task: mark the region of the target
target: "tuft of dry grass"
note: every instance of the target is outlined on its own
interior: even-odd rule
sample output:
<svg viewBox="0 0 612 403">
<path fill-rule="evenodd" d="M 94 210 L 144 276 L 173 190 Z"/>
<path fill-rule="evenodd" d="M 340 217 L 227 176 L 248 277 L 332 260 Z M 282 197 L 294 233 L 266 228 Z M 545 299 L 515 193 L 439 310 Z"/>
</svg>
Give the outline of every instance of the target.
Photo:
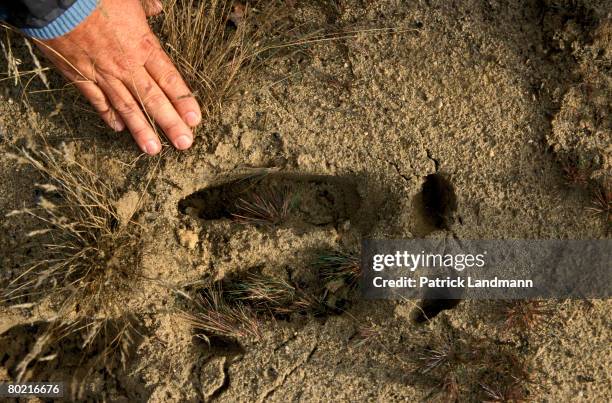
<svg viewBox="0 0 612 403">
<path fill-rule="evenodd" d="M 593 196 L 592 205 L 586 209 L 595 217 L 599 217 L 608 225 L 612 223 L 612 184 L 610 180 L 605 180 L 602 185 L 596 187 L 593 192 Z"/>
<path fill-rule="evenodd" d="M 209 343 L 213 337 L 227 337 L 238 340 L 252 338 L 259 339 L 261 335 L 261 324 L 268 319 L 286 318 L 293 314 L 318 314 L 323 308 L 318 300 L 285 280 L 263 274 L 256 270 L 252 270 L 245 275 L 230 279 L 221 280 L 194 290 L 195 298 L 188 293 L 178 293 L 194 303 L 188 310 L 181 310 L 179 316 L 192 327 L 197 335 Z"/>
<path fill-rule="evenodd" d="M 440 368 L 453 365 L 461 362 L 463 355 L 472 355 L 472 350 L 461 351 L 466 347 L 458 340 L 453 340 L 451 333 L 443 333 L 436 336 L 431 344 L 424 347 L 417 353 L 416 358 L 418 365 L 418 371 L 423 374 L 426 374 Z M 471 360 L 474 357 L 466 357 Z"/>
<path fill-rule="evenodd" d="M 594 177 L 594 173 L 597 171 L 597 166 L 577 156 L 566 155 L 557 157 L 563 173 L 564 180 L 568 186 L 573 186 L 588 190 L 592 195 L 591 205 L 585 209 L 593 216 L 601 218 L 605 225 L 610 225 L 612 222 L 612 185 L 608 174 L 601 177 Z"/>
<path fill-rule="evenodd" d="M 212 336 L 231 337 L 237 339 L 260 336 L 259 321 L 269 319 L 287 319 L 294 315 L 317 315 L 344 312 L 335 305 L 347 298 L 344 294 L 354 287 L 360 273 L 358 259 L 354 254 L 333 251 L 319 257 L 317 264 L 321 271 L 319 279 L 323 279 L 320 283 L 306 289 L 283 278 L 262 273 L 260 268 L 254 268 L 242 274 L 221 280 L 196 291 L 199 297 L 195 298 L 197 302 L 191 311 L 182 311 L 181 316 L 189 322 L 199 335 L 209 342 Z M 380 335 L 379 331 L 364 328 L 357 336 L 364 343 Z M 329 283 L 325 283 L 325 279 L 332 281 L 341 281 L 342 285 L 331 290 Z M 188 294 L 179 293 L 193 300 Z"/>
<path fill-rule="evenodd" d="M 356 289 L 359 283 L 361 273 L 360 256 L 354 253 L 339 251 L 330 251 L 319 254 L 315 262 L 315 266 L 318 270 L 321 279 L 326 286 L 331 291 L 335 291 L 341 288 L 345 287 L 351 290 Z"/>
<path fill-rule="evenodd" d="M 61 315 L 76 315 L 80 317 L 116 316 L 120 305 L 119 294 L 130 287 L 129 280 L 137 270 L 139 253 L 137 232 L 134 225 L 119 225 L 119 218 L 115 209 L 116 194 L 113 188 L 89 168 L 70 158 L 62 151 L 46 144 L 39 149 L 19 149 L 17 154 L 10 155 L 18 161 L 32 166 L 45 178 L 47 182 L 37 185 L 41 192 L 35 207 L 27 207 L 7 213 L 8 217 L 27 215 L 35 218 L 42 226 L 26 234 L 39 248 L 21 272 L 0 295 L 1 302 L 49 300 Z"/>
<path fill-rule="evenodd" d="M 482 389 L 484 390 L 486 394 L 484 402 L 489 403 L 497 402 L 502 403 L 516 403 L 529 401 L 528 400 L 523 389 L 519 383 L 515 383 L 508 385 L 500 385 L 490 386 L 485 384 L 481 384 Z"/>
<path fill-rule="evenodd" d="M 0 32 L 4 33 L 3 38 L 0 36 L 0 50 L 3 54 L 6 65 L 6 73 L 0 73 L 0 82 L 6 81 L 12 81 L 14 86 L 20 88 L 21 92 L 20 102 L 29 110 L 31 107 L 29 94 L 44 92 L 48 93 L 51 100 L 56 106 L 56 111 L 52 112 L 50 117 L 54 116 L 60 112 L 61 104 L 52 92 L 51 84 L 47 74 L 52 68 L 43 65 L 37 55 L 32 45 L 37 40 L 25 37 L 16 29 L 0 21 Z M 36 90 L 30 90 L 30 87 L 37 77 L 44 88 Z M 18 42 L 23 42 L 28 53 L 29 59 L 20 58 L 16 55 L 22 55 L 24 51 Z"/>
<path fill-rule="evenodd" d="M 317 299 L 304 292 L 284 279 L 282 279 L 256 272 L 250 272 L 244 277 L 227 283 L 226 288 L 226 293 L 228 300 L 235 303 L 244 304 L 250 307 L 256 312 L 264 315 L 269 314 L 275 317 L 281 316 L 282 317 L 297 313 L 302 313 L 315 312 L 319 306 Z"/>
<path fill-rule="evenodd" d="M 526 391 L 525 384 L 530 381 L 527 362 L 519 357 L 512 346 L 501 344 L 489 339 L 473 337 L 449 326 L 447 329 L 440 329 L 432 334 L 428 334 L 413 353 L 412 360 L 415 366 L 414 374 L 417 380 L 432 387 L 429 396 L 440 395 L 447 401 L 500 401 L 499 398 L 510 396 L 516 401 L 526 400 Z"/>
<path fill-rule="evenodd" d="M 286 220 L 290 214 L 292 197 L 290 189 L 286 186 L 276 186 L 273 184 L 258 186 L 256 190 L 251 190 L 237 200 L 234 207 L 232 215 L 235 220 L 245 223 L 260 225 L 266 225 L 275 226 L 280 224 Z"/>
<path fill-rule="evenodd" d="M 554 312 L 550 302 L 546 300 L 512 300 L 508 301 L 497 301 L 495 305 L 496 317 L 502 322 L 504 330 L 525 332 L 541 328 L 550 318 Z"/>
<path fill-rule="evenodd" d="M 89 167 L 73 159 L 67 152 L 45 143 L 35 148 L 19 148 L 8 157 L 32 167 L 45 179 L 37 185 L 39 195 L 36 205 L 9 212 L 8 219 L 29 215 L 38 226 L 26 234 L 28 255 L 24 257 L 24 264 L 5 289 L 0 292 L 0 303 L 9 306 L 32 307 L 41 305 L 51 309 L 54 317 L 39 339 L 42 347 L 58 343 L 73 331 L 83 336 L 82 348 L 86 349 L 89 344 L 103 340 L 106 344 L 95 346 L 102 360 L 107 361 L 115 358 L 118 348 L 130 343 L 134 320 L 127 320 L 126 302 L 130 297 L 138 270 L 140 243 L 135 223 L 120 223 L 115 207 L 116 191 Z M 30 361 L 36 360 L 37 348 L 24 362 L 21 369 L 23 375 Z"/>
<path fill-rule="evenodd" d="M 379 327 L 373 324 L 357 324 L 357 328 L 355 333 L 351 339 L 354 343 L 355 347 L 360 347 L 366 345 L 383 337 L 384 333 Z"/>
<path fill-rule="evenodd" d="M 200 101 L 205 118 L 211 118 L 219 112 L 224 101 L 236 94 L 240 89 L 240 85 L 265 58 L 264 53 L 268 56 L 267 44 L 273 43 L 288 32 L 287 20 L 292 8 L 282 1 L 253 1 L 244 5 L 228 0 L 168 0 L 165 5 L 165 15 L 162 25 L 163 42 Z"/>
<path fill-rule="evenodd" d="M 337 313 L 344 313 L 355 297 L 355 292 L 359 286 L 361 274 L 360 257 L 354 252 L 350 252 L 338 250 L 324 250 L 317 252 L 315 259 L 312 264 L 317 273 L 319 282 L 317 291 L 320 295 L 320 299 L 325 305 L 327 311 Z"/>
<path fill-rule="evenodd" d="M 589 185 L 594 169 L 592 165 L 588 164 L 577 158 L 567 157 L 559 160 L 566 184 L 570 186 L 585 187 Z"/>
<path fill-rule="evenodd" d="M 249 81 L 255 72 L 271 59 L 282 54 L 302 52 L 309 45 L 356 38 L 363 34 L 400 34 L 410 31 L 419 31 L 412 29 L 400 29 L 395 27 L 373 28 L 339 27 L 314 27 L 310 24 L 295 23 L 296 2 L 291 0 L 254 0 L 242 2 L 230 0 L 166 0 L 164 7 L 165 12 L 161 30 L 163 44 L 194 92 L 184 96 L 197 96 L 206 119 L 217 117 L 224 103 L 242 90 L 244 83 Z"/>
<path fill-rule="evenodd" d="M 189 324 L 194 330 L 197 336 L 203 339 L 210 344 L 210 338 L 214 336 L 228 337 L 237 339 L 250 338 L 260 339 L 261 335 L 260 324 L 254 313 L 250 308 L 243 304 L 239 303 L 230 304 L 226 299 L 221 285 L 218 283 L 206 287 L 198 292 L 198 296 L 194 299 L 195 305 L 191 311 L 181 311 L 179 316 Z"/>
<path fill-rule="evenodd" d="M 71 379 L 67 379 L 66 392 L 72 400 L 83 400 L 90 385 L 86 378 L 94 372 L 104 368 L 110 373 L 114 373 L 115 368 L 120 367 L 125 371 L 139 341 L 142 335 L 138 327 L 136 318 L 132 316 L 126 316 L 115 319 L 91 319 L 75 321 L 68 321 L 56 320 L 48 322 L 38 322 L 33 325 L 38 335 L 32 337 L 32 342 L 27 353 L 16 364 L 14 368 L 10 368 L 18 382 L 29 382 L 47 379 L 55 373 L 58 367 L 68 371 L 66 375 L 71 375 Z M 76 361 L 74 356 L 75 348 L 81 353 Z M 32 331 L 32 325 L 28 325 L 28 332 Z"/>
</svg>

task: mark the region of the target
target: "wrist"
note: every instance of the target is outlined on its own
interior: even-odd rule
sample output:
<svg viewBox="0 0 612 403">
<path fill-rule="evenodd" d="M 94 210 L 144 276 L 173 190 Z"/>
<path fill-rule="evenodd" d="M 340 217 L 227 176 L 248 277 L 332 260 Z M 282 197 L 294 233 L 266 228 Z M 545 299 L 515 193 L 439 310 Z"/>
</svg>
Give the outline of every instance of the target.
<svg viewBox="0 0 612 403">
<path fill-rule="evenodd" d="M 95 10 L 99 6 L 100 0 L 77 0 L 54 19 L 44 26 L 40 27 L 20 27 L 21 32 L 35 39 L 48 40 L 56 38 L 67 34 L 73 30 L 87 19 Z"/>
</svg>

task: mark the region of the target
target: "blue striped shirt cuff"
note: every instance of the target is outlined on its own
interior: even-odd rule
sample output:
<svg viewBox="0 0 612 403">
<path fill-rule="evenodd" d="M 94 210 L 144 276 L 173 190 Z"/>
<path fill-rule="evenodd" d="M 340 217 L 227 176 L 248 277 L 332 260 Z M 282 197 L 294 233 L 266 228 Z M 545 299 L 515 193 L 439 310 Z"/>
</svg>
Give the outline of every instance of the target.
<svg viewBox="0 0 612 403">
<path fill-rule="evenodd" d="M 22 28 L 21 31 L 25 34 L 33 38 L 46 40 L 55 38 L 67 34 L 75 28 L 90 15 L 91 15 L 98 5 L 98 0 L 76 0 L 69 8 L 53 21 L 46 26 L 41 28 Z"/>
</svg>

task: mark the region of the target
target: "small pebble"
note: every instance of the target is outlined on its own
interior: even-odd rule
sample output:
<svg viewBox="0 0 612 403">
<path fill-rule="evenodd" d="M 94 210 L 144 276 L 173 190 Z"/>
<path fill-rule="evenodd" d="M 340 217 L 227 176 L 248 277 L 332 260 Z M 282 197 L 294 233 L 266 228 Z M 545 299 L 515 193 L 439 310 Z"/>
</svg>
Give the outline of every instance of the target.
<svg viewBox="0 0 612 403">
<path fill-rule="evenodd" d="M 199 240 L 198 235 L 194 231 L 190 230 L 182 229 L 178 229 L 177 233 L 179 240 L 180 245 L 187 248 L 191 250 L 195 249 Z"/>
</svg>

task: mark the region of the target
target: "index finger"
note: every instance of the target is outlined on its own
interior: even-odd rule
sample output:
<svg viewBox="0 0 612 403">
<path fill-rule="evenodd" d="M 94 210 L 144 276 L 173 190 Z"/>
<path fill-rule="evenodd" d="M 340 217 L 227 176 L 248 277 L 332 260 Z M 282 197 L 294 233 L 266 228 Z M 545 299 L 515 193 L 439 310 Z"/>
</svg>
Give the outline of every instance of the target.
<svg viewBox="0 0 612 403">
<path fill-rule="evenodd" d="M 193 127 L 199 124 L 202 118 L 200 107 L 187 85 L 168 56 L 162 48 L 158 46 L 156 51 L 154 51 L 145 64 L 146 69 L 169 99 L 178 113 L 186 124 Z"/>
</svg>

